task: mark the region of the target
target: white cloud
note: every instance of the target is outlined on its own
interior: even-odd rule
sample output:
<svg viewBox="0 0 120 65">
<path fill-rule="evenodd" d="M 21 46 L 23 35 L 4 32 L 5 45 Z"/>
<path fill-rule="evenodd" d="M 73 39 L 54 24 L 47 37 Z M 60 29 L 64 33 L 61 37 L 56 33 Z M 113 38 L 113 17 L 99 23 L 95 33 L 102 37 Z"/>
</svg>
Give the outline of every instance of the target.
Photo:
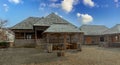
<svg viewBox="0 0 120 65">
<path fill-rule="evenodd" d="M 114 2 L 120 2 L 118 0 L 114 0 Z"/>
<path fill-rule="evenodd" d="M 60 4 L 53 3 L 48 6 L 55 8 L 56 8 L 60 7 Z"/>
<path fill-rule="evenodd" d="M 116 8 L 120 7 L 120 3 L 119 0 L 114 0 L 114 1 Z"/>
<path fill-rule="evenodd" d="M 7 0 L 12 3 L 18 4 L 24 2 L 21 0 Z"/>
<path fill-rule="evenodd" d="M 120 4 L 118 3 L 114 4 L 116 5 L 116 8 L 120 7 Z"/>
<path fill-rule="evenodd" d="M 3 4 L 3 5 L 5 12 L 7 12 L 9 8 L 10 7 L 6 4 Z"/>
<path fill-rule="evenodd" d="M 61 4 L 62 9 L 68 13 L 72 11 L 74 5 L 77 5 L 79 0 L 63 0 Z"/>
<path fill-rule="evenodd" d="M 59 0 L 49 0 L 52 2 L 57 2 Z"/>
<path fill-rule="evenodd" d="M 84 5 L 89 5 L 87 6 L 94 7 L 95 5 L 95 3 L 91 0 L 83 0 Z"/>
<path fill-rule="evenodd" d="M 74 5 L 77 5 L 79 2 L 79 0 L 74 0 Z"/>
<path fill-rule="evenodd" d="M 46 5 L 45 3 L 41 3 L 39 9 L 41 10 L 45 10 L 43 9 L 47 6 Z"/>
<path fill-rule="evenodd" d="M 73 8 L 73 4 L 74 0 L 63 0 L 61 5 L 63 10 L 67 11 L 65 12 L 70 12 Z"/>
<path fill-rule="evenodd" d="M 79 13 L 77 13 L 77 17 L 80 17 L 82 15 Z"/>
<path fill-rule="evenodd" d="M 87 24 L 92 22 L 93 21 L 93 17 L 91 15 L 87 14 L 83 14 L 77 13 L 78 20 L 82 22 L 83 24 Z"/>
</svg>

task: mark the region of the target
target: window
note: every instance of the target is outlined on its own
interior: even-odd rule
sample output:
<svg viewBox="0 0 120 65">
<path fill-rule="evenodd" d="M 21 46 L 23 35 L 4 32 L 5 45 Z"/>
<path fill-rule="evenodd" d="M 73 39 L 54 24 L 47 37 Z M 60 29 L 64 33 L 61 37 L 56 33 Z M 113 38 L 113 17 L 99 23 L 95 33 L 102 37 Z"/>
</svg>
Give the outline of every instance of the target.
<svg viewBox="0 0 120 65">
<path fill-rule="evenodd" d="M 26 36 L 27 39 L 32 39 L 32 35 L 29 34 L 27 35 Z"/>
<path fill-rule="evenodd" d="M 115 36 L 115 40 L 118 40 L 118 36 Z"/>
<path fill-rule="evenodd" d="M 100 42 L 104 42 L 104 37 L 100 37 Z"/>
</svg>

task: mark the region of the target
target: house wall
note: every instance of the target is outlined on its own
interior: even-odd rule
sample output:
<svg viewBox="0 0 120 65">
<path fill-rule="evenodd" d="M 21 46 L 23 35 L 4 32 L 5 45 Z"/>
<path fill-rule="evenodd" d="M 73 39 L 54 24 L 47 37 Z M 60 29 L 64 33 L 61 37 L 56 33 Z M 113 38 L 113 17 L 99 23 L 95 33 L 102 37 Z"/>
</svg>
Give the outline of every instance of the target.
<svg viewBox="0 0 120 65">
<path fill-rule="evenodd" d="M 66 46 L 66 48 L 69 49 L 76 49 L 81 46 L 78 46 L 79 43 L 79 45 L 83 43 L 83 34 L 79 34 L 75 33 L 77 34 L 71 34 L 73 35 L 67 34 L 67 35 L 66 39 L 67 37 L 66 43 L 67 41 Z M 59 34 L 61 35 L 57 34 L 49 34 L 49 35 L 46 39 L 47 42 L 45 43 L 52 44 L 54 50 L 58 50 L 61 46 L 62 45 L 64 45 L 64 34 Z"/>
<path fill-rule="evenodd" d="M 100 41 L 100 36 L 84 36 L 84 44 L 98 44 L 102 41 Z"/>
<path fill-rule="evenodd" d="M 106 39 L 105 47 L 120 47 L 120 34 L 119 33 L 117 34 L 113 34 L 105 35 Z"/>
</svg>

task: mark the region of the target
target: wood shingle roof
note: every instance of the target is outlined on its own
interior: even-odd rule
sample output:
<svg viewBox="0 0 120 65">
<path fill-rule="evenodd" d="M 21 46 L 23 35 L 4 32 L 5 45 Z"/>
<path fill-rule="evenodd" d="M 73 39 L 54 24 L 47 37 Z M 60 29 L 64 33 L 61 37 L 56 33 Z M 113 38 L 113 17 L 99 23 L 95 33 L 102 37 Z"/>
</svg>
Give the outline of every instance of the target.
<svg viewBox="0 0 120 65">
<path fill-rule="evenodd" d="M 85 35 L 102 35 L 104 33 L 102 32 L 108 29 L 106 26 L 102 25 L 82 25 L 80 28 L 80 30 L 84 32 Z"/>
<path fill-rule="evenodd" d="M 52 24 L 48 29 L 43 32 L 45 33 L 80 33 L 81 31 L 77 28 L 67 23 L 58 23 L 56 24 Z"/>
<path fill-rule="evenodd" d="M 44 18 L 40 20 L 36 23 L 35 22 L 34 26 L 49 26 L 55 23 L 68 23 L 72 25 L 74 25 L 70 23 L 64 19 L 60 17 L 54 13 L 52 13 L 50 14 Z"/>
<path fill-rule="evenodd" d="M 39 22 L 37 21 L 43 18 L 35 17 L 30 17 L 26 19 L 12 27 L 11 29 L 33 29 L 33 24 L 35 24 L 37 22 Z"/>
<path fill-rule="evenodd" d="M 103 32 L 105 34 L 115 34 L 120 33 L 120 24 L 118 24 L 113 27 Z"/>
<path fill-rule="evenodd" d="M 19 23 L 12 27 L 11 29 L 33 29 L 33 26 L 49 26 L 55 23 L 67 23 L 75 27 L 77 26 L 75 26 L 64 19 L 60 17 L 54 13 L 52 13 L 48 15 L 48 16 L 40 18 L 38 17 L 30 17 Z"/>
</svg>

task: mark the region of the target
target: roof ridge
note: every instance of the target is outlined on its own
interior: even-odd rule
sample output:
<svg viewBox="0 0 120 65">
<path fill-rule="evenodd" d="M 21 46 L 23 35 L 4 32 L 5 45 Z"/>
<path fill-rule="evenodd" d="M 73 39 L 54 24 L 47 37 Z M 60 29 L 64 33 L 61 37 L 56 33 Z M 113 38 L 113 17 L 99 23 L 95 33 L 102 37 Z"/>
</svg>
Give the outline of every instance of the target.
<svg viewBox="0 0 120 65">
<path fill-rule="evenodd" d="M 44 25 L 49 26 L 54 23 L 70 23 L 68 24 L 75 26 L 73 27 L 77 27 L 75 25 L 69 22 L 63 18 L 62 18 L 58 15 L 56 15 L 56 14 L 52 12 L 52 13 L 48 15 L 43 19 L 42 19 L 33 25 L 37 25 L 35 26 L 39 25 L 37 26 L 42 25 Z M 50 20 L 49 22 L 47 21 Z M 47 25 L 47 23 L 48 23 L 48 24 Z"/>
</svg>

